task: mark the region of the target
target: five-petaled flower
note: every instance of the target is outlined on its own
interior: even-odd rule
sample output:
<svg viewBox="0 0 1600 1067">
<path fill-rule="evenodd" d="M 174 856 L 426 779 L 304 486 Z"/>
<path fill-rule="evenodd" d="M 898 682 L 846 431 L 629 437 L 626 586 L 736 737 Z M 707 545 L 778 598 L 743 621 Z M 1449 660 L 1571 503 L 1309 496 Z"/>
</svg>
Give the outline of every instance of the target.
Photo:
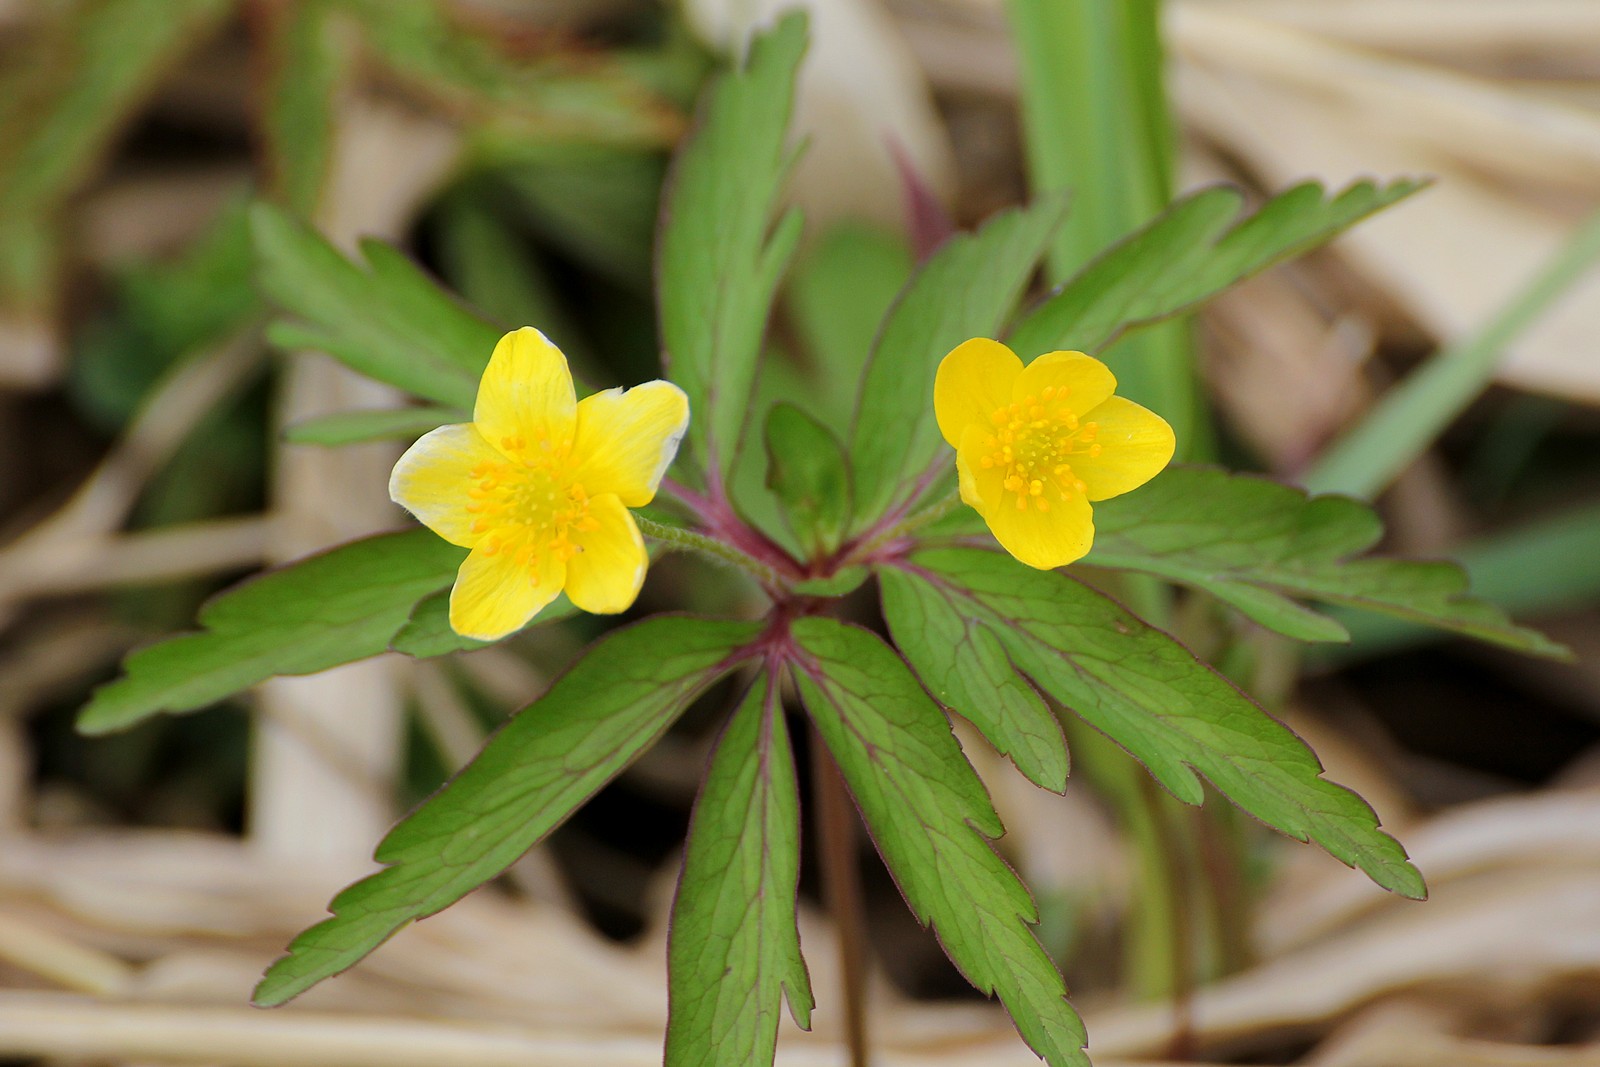
<svg viewBox="0 0 1600 1067">
<path fill-rule="evenodd" d="M 421 437 L 399 460 L 390 479 L 390 496 L 447 541 L 472 550 L 460 568 L 450 599 L 450 626 L 464 636 L 492 641 L 522 627 L 564 590 L 576 607 L 593 613 L 618 613 L 633 605 L 648 565 L 644 542 L 628 509 L 650 503 L 688 425 L 687 396 L 671 382 L 651 381 L 629 390 L 611 389 L 577 401 L 565 356 L 540 332 L 526 326 L 501 338 L 480 381 L 472 423 L 442 426 Z"/>
<path fill-rule="evenodd" d="M 1082 353 L 1057 351 L 1041 355 L 1026 366 L 1008 347 L 992 339 L 974 338 L 953 349 L 940 364 L 935 381 L 935 414 L 944 439 L 956 449 L 961 499 L 980 513 L 1002 547 L 1024 564 L 1041 569 L 1057 568 L 1085 556 L 1093 541 L 1092 502 L 1126 493 L 1150 479 L 1170 462 L 1176 445 L 1172 429 L 1162 418 L 1137 404 L 1113 394 L 1117 382 L 1105 364 Z"/>
</svg>

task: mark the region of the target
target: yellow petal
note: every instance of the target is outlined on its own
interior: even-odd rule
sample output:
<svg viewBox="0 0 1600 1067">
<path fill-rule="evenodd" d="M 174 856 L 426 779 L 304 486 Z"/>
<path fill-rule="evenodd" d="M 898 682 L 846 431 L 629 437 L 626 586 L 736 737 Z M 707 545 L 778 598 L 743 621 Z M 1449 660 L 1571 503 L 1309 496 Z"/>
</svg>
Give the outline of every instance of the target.
<svg viewBox="0 0 1600 1067">
<path fill-rule="evenodd" d="M 1071 493 L 1066 500 L 1049 500 L 1049 511 L 1039 511 L 1037 498 L 1030 498 L 1026 508 L 1017 507 L 1017 495 L 1007 493 L 994 503 L 983 507 L 980 511 L 994 536 L 1009 553 L 1026 565 L 1040 569 L 1053 569 L 1077 560 L 1089 552 L 1093 538 L 1092 508 L 1081 494 Z"/>
<path fill-rule="evenodd" d="M 1099 456 L 1074 456 L 1071 464 L 1074 474 L 1084 482 L 1088 500 L 1098 501 L 1127 492 L 1141 485 L 1165 468 L 1174 455 L 1175 439 L 1172 429 L 1160 416 L 1123 397 L 1112 397 L 1084 415 L 1083 425 L 1096 424 L 1094 443 L 1100 447 Z"/>
<path fill-rule="evenodd" d="M 450 599 L 450 624 L 459 635 L 483 640 L 496 640 L 522 628 L 560 593 L 566 578 L 566 564 L 542 551 L 534 551 L 531 560 L 525 542 L 498 542 L 498 549 L 492 552 L 487 545 L 475 548 L 461 565 Z"/>
<path fill-rule="evenodd" d="M 500 464 L 504 462 L 500 453 L 488 444 L 472 424 L 457 424 L 439 427 L 420 438 L 404 453 L 392 471 L 389 486 L 390 497 L 436 533 L 452 543 L 465 547 L 475 545 L 482 535 L 472 532 L 471 525 L 476 516 L 465 509 L 472 502 L 467 493 L 473 482 L 472 470 L 484 463 Z"/>
<path fill-rule="evenodd" d="M 574 543 L 580 551 L 568 561 L 565 590 L 572 603 L 583 611 L 600 614 L 612 614 L 624 611 L 633 604 L 642 585 L 648 562 L 644 542 L 632 517 L 615 494 L 608 494 L 590 499 L 589 517 L 598 522 L 598 527 L 575 536 Z"/>
<path fill-rule="evenodd" d="M 958 449 L 966 426 L 977 423 L 988 426 L 993 412 L 1011 402 L 1012 382 L 1022 371 L 1021 361 L 1005 344 L 986 338 L 973 338 L 961 344 L 944 357 L 937 370 L 934 391 L 935 413 L 941 433 L 948 444 Z M 894 427 L 880 427 L 881 432 L 894 433 Z"/>
<path fill-rule="evenodd" d="M 506 453 L 548 442 L 557 446 L 571 441 L 575 418 L 575 396 L 571 375 L 564 355 L 539 331 L 528 326 L 505 335 L 496 346 L 479 385 L 473 421 L 486 440 Z"/>
<path fill-rule="evenodd" d="M 987 425 L 969 424 L 961 437 L 957 452 L 957 463 L 961 498 L 968 506 L 981 510 L 985 501 L 997 502 L 1003 494 L 1004 471 L 994 467 L 984 468 L 981 461 L 993 451 L 987 442 L 992 432 Z"/>
<path fill-rule="evenodd" d="M 591 395 L 577 405 L 577 423 L 572 457 L 576 468 L 575 480 L 591 495 L 616 493 L 624 504 L 633 508 L 650 503 L 687 427 L 689 418 L 689 402 L 683 391 L 671 383 L 657 380 L 627 390 L 613 389 Z"/>
<path fill-rule="evenodd" d="M 1078 352 L 1058 351 L 1044 354 L 1033 360 L 1016 379 L 1005 402 L 1023 402 L 1029 397 L 1044 397 L 1046 389 L 1053 388 L 1058 394 L 1064 390 L 1066 406 L 1079 418 L 1111 396 L 1116 386 L 1116 379 L 1103 362 Z"/>
</svg>

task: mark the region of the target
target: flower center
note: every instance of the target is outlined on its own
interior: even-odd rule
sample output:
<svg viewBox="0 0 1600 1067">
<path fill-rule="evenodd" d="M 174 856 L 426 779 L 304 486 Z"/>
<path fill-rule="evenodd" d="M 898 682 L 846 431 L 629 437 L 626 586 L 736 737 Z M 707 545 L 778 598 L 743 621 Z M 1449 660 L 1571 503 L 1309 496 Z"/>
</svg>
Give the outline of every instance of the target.
<svg viewBox="0 0 1600 1067">
<path fill-rule="evenodd" d="M 571 533 L 596 529 L 599 523 L 589 514 L 590 500 L 582 484 L 572 480 L 571 442 L 555 445 L 545 438 L 531 444 L 521 436 L 502 438 L 498 443 L 504 460 L 483 462 L 472 468 L 467 511 L 476 516 L 470 530 L 483 535 L 478 547 L 491 556 L 503 551 L 515 552 L 516 562 L 527 569 L 534 584 L 540 580 L 539 565 L 545 558 L 568 562 L 582 547 L 572 544 Z"/>
<path fill-rule="evenodd" d="M 998 408 L 989 416 L 994 430 L 985 440 L 987 451 L 980 461 L 983 468 L 1001 470 L 1004 489 L 1015 496 L 1015 507 L 1024 511 L 1031 505 L 1042 512 L 1049 512 L 1052 498 L 1063 502 L 1086 490 L 1085 483 L 1074 474 L 1071 464 L 1073 457 L 1098 457 L 1102 448 L 1095 440 L 1100 429 L 1096 422 L 1082 423 L 1067 405 L 1068 388 L 1049 386 L 1039 394 Z"/>
</svg>

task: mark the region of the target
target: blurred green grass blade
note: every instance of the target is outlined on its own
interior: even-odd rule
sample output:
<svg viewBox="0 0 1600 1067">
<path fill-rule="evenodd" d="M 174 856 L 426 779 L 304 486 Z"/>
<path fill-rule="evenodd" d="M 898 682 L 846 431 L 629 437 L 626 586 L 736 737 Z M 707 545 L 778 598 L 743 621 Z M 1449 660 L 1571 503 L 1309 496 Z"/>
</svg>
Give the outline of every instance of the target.
<svg viewBox="0 0 1600 1067">
<path fill-rule="evenodd" d="M 641 61 L 622 63 L 589 49 L 547 50 L 530 57 L 511 54 L 505 39 L 478 30 L 465 19 L 452 18 L 449 6 L 432 0 L 342 0 L 341 5 L 361 20 L 364 38 L 381 63 L 413 89 L 430 97 L 447 111 L 465 117 L 473 136 L 485 144 L 503 146 L 557 140 L 619 144 L 666 144 L 682 129 L 682 114 L 640 75 Z"/>
<path fill-rule="evenodd" d="M 1600 598 L 1600 505 L 1590 504 L 1461 547 L 1453 555 L 1468 575 L 1475 594 L 1518 617 L 1534 617 L 1588 607 Z M 1440 639 L 1438 632 L 1401 619 L 1338 609 L 1329 612 L 1348 629 L 1353 643 L 1347 648 L 1318 650 L 1318 660 L 1341 662 L 1365 658 Z"/>
<path fill-rule="evenodd" d="M 534 324 L 562 349 L 577 376 L 590 381 L 603 381 L 589 346 L 552 282 L 551 275 L 521 226 L 501 206 L 492 181 L 470 181 L 446 194 L 431 219 L 430 232 L 444 277 L 472 305 L 506 329 Z"/>
<path fill-rule="evenodd" d="M 444 424 L 471 422 L 471 415 L 461 409 L 427 406 L 394 409 L 341 412 L 308 420 L 291 425 L 284 430 L 283 438 L 290 443 L 333 447 L 375 440 L 412 439 Z"/>
<path fill-rule="evenodd" d="M 1050 280 L 1060 282 L 1080 270 L 1093 256 L 1154 216 L 1171 198 L 1174 159 L 1172 126 L 1165 95 L 1158 0 L 1010 0 L 1007 6 L 1017 44 L 1022 82 L 1022 106 L 1030 180 L 1035 193 L 1069 191 L 1073 209 L 1056 236 L 1049 258 Z M 1172 424 L 1178 441 L 1178 459 L 1190 458 L 1205 417 L 1195 374 L 1192 340 L 1184 323 L 1168 323 L 1117 343 L 1102 354 L 1119 378 L 1119 392 L 1161 413 Z M 1022 344 L 1019 354 L 1028 359 L 1047 349 Z M 1067 339 L 1056 347 L 1081 348 L 1086 346 Z"/>
<path fill-rule="evenodd" d="M 1477 334 L 1440 352 L 1402 384 L 1388 391 L 1356 427 L 1332 445 L 1303 479 L 1308 489 L 1317 493 L 1340 492 L 1370 499 L 1382 491 L 1452 423 L 1489 383 L 1507 347 L 1600 260 L 1600 212 L 1590 217 L 1530 282 Z"/>
<path fill-rule="evenodd" d="M 0 307 L 42 312 L 52 304 L 58 266 L 54 232 L 60 209 L 111 146 L 113 138 L 177 57 L 232 10 L 231 0 L 84 0 L 67 6 L 51 5 L 60 12 L 0 79 Z"/>
<path fill-rule="evenodd" d="M 498 168 L 495 176 L 531 227 L 570 258 L 631 289 L 647 294 L 652 276 L 651 253 L 666 161 L 659 154 L 606 146 L 557 145 L 527 153 L 515 165 Z"/>
<path fill-rule="evenodd" d="M 805 392 L 787 398 L 842 435 L 848 434 L 855 398 L 853 386 L 860 381 L 878 329 L 914 269 L 911 252 L 902 236 L 857 223 L 845 223 L 828 230 L 796 265 L 788 285 L 787 306 L 794 329 L 803 345 Z"/>
<path fill-rule="evenodd" d="M 335 108 L 339 89 L 351 71 L 355 43 L 339 6 L 329 0 L 301 0 L 292 4 L 263 7 L 268 29 L 265 48 L 267 66 L 260 119 L 271 196 L 300 215 L 312 216 L 319 205 L 331 164 L 335 138 Z"/>
</svg>

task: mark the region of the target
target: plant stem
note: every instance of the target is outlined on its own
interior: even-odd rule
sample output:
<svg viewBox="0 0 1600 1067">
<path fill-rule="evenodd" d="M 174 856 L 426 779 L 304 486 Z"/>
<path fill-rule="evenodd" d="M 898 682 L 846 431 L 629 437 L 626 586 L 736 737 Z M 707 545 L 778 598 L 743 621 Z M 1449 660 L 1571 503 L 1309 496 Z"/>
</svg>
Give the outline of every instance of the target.
<svg viewBox="0 0 1600 1067">
<path fill-rule="evenodd" d="M 839 769 L 817 730 L 812 726 L 810 740 L 814 800 L 817 811 L 818 839 L 826 906 L 835 922 L 843 987 L 846 1035 L 851 1067 L 869 1067 L 869 1052 L 867 1028 L 864 944 L 866 936 L 864 910 L 855 845 L 856 814 Z"/>
<path fill-rule="evenodd" d="M 675 547 L 697 551 L 743 571 L 768 589 L 775 589 L 781 585 L 782 579 L 774 568 L 720 540 L 695 531 L 658 522 L 634 512 L 634 519 L 644 535 Z"/>
</svg>

